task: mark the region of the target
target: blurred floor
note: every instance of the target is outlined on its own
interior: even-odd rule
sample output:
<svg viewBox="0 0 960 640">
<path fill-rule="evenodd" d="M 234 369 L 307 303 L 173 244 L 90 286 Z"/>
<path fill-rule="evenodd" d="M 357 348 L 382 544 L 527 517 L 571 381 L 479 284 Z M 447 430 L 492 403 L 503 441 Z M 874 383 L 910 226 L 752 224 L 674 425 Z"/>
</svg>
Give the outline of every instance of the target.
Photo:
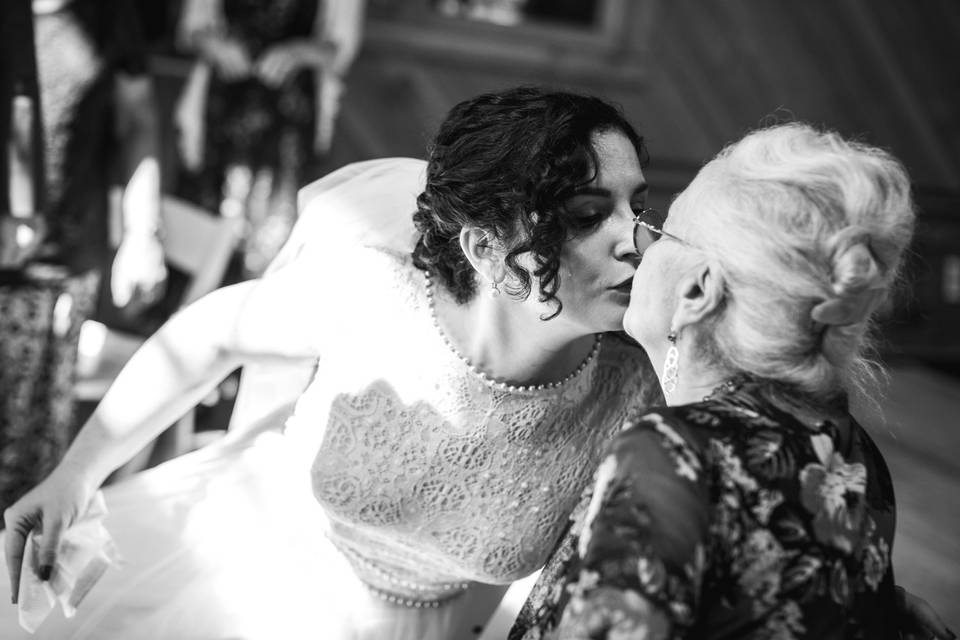
<svg viewBox="0 0 960 640">
<path fill-rule="evenodd" d="M 893 476 L 897 500 L 898 525 L 894 548 L 894 568 L 897 582 L 908 590 L 930 602 L 954 631 L 960 632 L 960 377 L 950 376 L 919 364 L 904 362 L 890 367 L 890 384 L 881 401 L 882 419 L 876 409 L 858 408 L 854 412 L 882 450 Z"/>
</svg>

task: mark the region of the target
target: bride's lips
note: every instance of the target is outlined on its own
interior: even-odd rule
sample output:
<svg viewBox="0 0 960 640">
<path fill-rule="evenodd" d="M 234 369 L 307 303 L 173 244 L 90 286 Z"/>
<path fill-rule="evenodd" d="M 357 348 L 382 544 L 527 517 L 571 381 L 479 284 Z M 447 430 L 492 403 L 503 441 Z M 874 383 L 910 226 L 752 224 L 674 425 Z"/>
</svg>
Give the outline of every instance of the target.
<svg viewBox="0 0 960 640">
<path fill-rule="evenodd" d="M 610 288 L 616 291 L 630 295 L 632 288 L 632 277 L 628 277 L 620 283 Z"/>
</svg>

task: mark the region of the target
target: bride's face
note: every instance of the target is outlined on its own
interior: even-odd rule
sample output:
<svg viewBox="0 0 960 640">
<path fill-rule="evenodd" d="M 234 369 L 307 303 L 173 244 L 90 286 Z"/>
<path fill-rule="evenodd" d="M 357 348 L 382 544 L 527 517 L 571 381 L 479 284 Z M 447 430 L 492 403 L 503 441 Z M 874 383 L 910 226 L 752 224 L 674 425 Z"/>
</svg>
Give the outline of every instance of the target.
<svg viewBox="0 0 960 640">
<path fill-rule="evenodd" d="M 593 141 L 599 164 L 594 180 L 575 194 L 566 205 L 576 216 L 591 224 L 588 231 L 568 240 L 562 248 L 560 259 L 560 286 L 556 296 L 564 304 L 557 323 L 573 324 L 585 333 L 621 330 L 629 298 L 631 281 L 637 261 L 632 239 L 632 221 L 636 211 L 642 210 L 646 203 L 647 185 L 636 150 L 624 134 L 616 130 L 594 134 Z M 550 315 L 556 310 L 552 303 L 541 303 L 534 294 L 523 302 L 538 316 Z M 520 263 L 532 272 L 537 266 L 527 254 Z"/>
</svg>

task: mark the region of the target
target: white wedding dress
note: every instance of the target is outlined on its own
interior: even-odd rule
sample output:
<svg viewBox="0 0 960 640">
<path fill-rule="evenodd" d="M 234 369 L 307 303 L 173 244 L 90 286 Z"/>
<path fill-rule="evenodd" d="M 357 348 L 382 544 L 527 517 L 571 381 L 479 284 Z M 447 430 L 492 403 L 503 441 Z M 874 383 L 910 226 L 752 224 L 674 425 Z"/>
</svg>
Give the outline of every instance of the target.
<svg viewBox="0 0 960 640">
<path fill-rule="evenodd" d="M 126 564 L 109 570 L 68 621 L 55 611 L 34 637 L 64 639 L 390 638 L 415 640 L 468 637 L 487 615 L 470 609 L 483 584 L 505 585 L 538 569 L 546 559 L 594 469 L 602 449 L 628 414 L 660 391 L 643 353 L 613 336 L 604 336 L 576 376 L 544 389 L 513 388 L 490 383 L 471 370 L 447 344 L 433 321 L 426 279 L 409 258 L 413 233 L 409 220 L 425 166 L 418 160 L 394 159 L 351 166 L 306 189 L 309 200 L 288 247 L 278 258 L 278 269 L 301 269 L 337 310 L 316 333 L 321 360 L 287 423 L 233 432 L 222 441 L 106 488 L 107 526 Z M 20 638 L 15 607 L 6 607 L 0 616 L 0 638 Z"/>
</svg>

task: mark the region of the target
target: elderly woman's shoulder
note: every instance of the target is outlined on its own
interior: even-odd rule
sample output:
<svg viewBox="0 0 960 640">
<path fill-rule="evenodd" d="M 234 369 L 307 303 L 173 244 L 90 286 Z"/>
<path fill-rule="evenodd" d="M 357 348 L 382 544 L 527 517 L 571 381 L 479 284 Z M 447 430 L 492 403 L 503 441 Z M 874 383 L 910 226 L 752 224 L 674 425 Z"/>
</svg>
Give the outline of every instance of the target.
<svg viewBox="0 0 960 640">
<path fill-rule="evenodd" d="M 736 406 L 728 402 L 706 399 L 701 402 L 672 406 L 661 404 L 651 404 L 635 412 L 623 425 L 615 446 L 628 448 L 648 446 L 651 439 L 668 450 L 683 451 L 692 456 L 703 456 L 710 449 L 720 443 L 731 442 L 744 427 L 745 420 L 766 420 L 755 409 Z"/>
</svg>

